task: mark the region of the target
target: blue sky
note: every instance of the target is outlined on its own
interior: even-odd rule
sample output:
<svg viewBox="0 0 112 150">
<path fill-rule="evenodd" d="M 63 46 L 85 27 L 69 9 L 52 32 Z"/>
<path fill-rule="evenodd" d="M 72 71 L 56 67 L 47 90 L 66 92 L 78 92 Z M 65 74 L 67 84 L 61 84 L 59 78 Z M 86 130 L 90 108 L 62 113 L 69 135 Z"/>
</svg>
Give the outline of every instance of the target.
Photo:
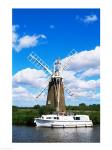
<svg viewBox="0 0 112 150">
<path fill-rule="evenodd" d="M 13 19 L 12 23 L 13 27 L 13 58 L 12 62 L 13 68 L 13 88 L 14 92 L 13 105 L 34 105 L 33 99 L 31 102 L 29 98 L 24 99 L 24 95 L 29 93 L 33 95 L 37 89 L 37 91 L 38 86 L 34 85 L 32 79 L 25 79 L 24 75 L 28 72 L 31 75 L 33 73 L 31 69 L 34 69 L 34 67 L 27 59 L 27 57 L 31 51 L 35 52 L 38 55 L 52 68 L 52 65 L 56 58 L 60 58 L 61 60 L 65 59 L 72 49 L 74 49 L 78 52 L 77 56 L 74 56 L 74 61 L 70 66 L 71 69 L 67 70 L 65 77 L 69 73 L 73 75 L 74 81 L 81 79 L 81 85 L 86 84 L 85 81 L 87 81 L 89 85 L 94 82 L 99 81 L 99 62 L 97 56 L 97 51 L 99 51 L 100 41 L 100 9 L 13 9 L 12 13 Z M 83 96 L 79 98 L 76 98 L 76 104 L 83 102 L 88 104 L 95 103 L 99 103 L 99 99 L 90 100 Z M 42 70 L 37 68 L 38 73 L 40 74 L 39 79 L 42 78 L 45 80 L 46 76 Z M 94 91 L 98 96 L 99 92 L 99 86 L 95 86 L 91 91 Z M 84 87 L 80 87 L 82 94 L 87 93 L 88 87 L 87 86 L 84 92 Z M 74 102 L 71 97 L 67 104 L 75 104 L 75 100 Z M 77 66 L 72 64 L 77 64 L 79 57 L 82 58 Z M 87 54 L 88 56 L 87 58 L 88 62 L 83 62 Z M 40 104 L 44 104 L 46 101 L 42 101 L 40 97 Z M 68 87 L 74 88 L 69 84 L 70 80 L 69 79 L 69 83 L 67 80 Z M 38 74 L 35 78 L 38 80 Z M 89 54 L 91 59 L 89 61 Z M 96 64 L 94 62 L 97 58 Z M 80 65 L 81 63 L 86 65 Z M 75 87 L 79 90 L 79 87 Z M 79 65 L 80 68 L 76 67 Z M 20 92 L 20 97 L 18 96 Z M 97 72 L 95 73 L 92 72 Z"/>
</svg>

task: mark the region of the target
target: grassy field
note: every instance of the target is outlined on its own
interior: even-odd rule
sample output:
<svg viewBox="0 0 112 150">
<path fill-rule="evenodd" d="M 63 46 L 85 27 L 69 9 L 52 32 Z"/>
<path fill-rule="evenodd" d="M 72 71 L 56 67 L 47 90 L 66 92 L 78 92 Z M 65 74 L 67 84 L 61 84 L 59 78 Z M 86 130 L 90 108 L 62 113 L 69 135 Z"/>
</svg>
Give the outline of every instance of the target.
<svg viewBox="0 0 112 150">
<path fill-rule="evenodd" d="M 34 125 L 33 120 L 34 122 L 34 118 L 40 116 L 38 114 L 38 110 L 31 108 L 33 109 L 29 108 L 31 109 L 27 108 L 18 108 L 15 110 L 13 110 L 12 115 L 12 119 L 13 123 L 12 121 L 13 125 L 27 125 L 31 126 Z"/>
<path fill-rule="evenodd" d="M 49 108 L 44 107 L 46 106 L 38 106 L 26 108 L 19 107 L 13 106 L 12 109 L 12 124 L 15 125 L 21 125 L 34 126 L 34 122 L 33 122 L 35 117 L 39 117 L 40 116 L 43 114 L 52 113 L 53 111 L 53 109 Z M 85 114 L 89 115 L 91 120 L 93 121 L 94 125 L 99 124 L 100 124 L 100 108 L 95 106 L 95 107 L 92 108 L 87 106 L 86 107 L 78 106 L 79 107 L 68 106 L 67 109 L 68 112 L 71 112 L 75 114 Z"/>
</svg>

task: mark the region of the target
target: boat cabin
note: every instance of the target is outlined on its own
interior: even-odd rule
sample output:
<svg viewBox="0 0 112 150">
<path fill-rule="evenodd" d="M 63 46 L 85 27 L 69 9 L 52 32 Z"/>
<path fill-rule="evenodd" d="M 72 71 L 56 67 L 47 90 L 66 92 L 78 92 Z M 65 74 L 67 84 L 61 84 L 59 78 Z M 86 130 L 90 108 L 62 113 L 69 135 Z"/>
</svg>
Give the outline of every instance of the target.
<svg viewBox="0 0 112 150">
<path fill-rule="evenodd" d="M 42 115 L 41 119 L 46 120 L 64 120 L 75 121 L 73 120 L 78 121 L 90 121 L 89 116 L 87 115 L 77 115 L 73 116 L 75 115 L 70 116 L 72 115 L 68 116 L 56 115 Z"/>
</svg>

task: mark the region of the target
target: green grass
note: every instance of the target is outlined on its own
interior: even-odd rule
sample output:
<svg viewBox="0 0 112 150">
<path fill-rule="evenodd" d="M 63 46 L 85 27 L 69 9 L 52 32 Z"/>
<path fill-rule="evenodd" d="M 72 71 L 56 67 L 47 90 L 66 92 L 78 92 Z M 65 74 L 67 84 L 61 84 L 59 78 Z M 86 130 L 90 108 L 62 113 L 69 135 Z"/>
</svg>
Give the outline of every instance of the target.
<svg viewBox="0 0 112 150">
<path fill-rule="evenodd" d="M 13 125 L 26 125 L 30 126 L 34 125 L 34 118 L 40 116 L 38 114 L 38 110 L 34 109 L 28 109 L 24 108 L 26 109 L 17 108 L 16 110 L 13 110 L 12 118 L 13 122 L 12 121 Z"/>
</svg>

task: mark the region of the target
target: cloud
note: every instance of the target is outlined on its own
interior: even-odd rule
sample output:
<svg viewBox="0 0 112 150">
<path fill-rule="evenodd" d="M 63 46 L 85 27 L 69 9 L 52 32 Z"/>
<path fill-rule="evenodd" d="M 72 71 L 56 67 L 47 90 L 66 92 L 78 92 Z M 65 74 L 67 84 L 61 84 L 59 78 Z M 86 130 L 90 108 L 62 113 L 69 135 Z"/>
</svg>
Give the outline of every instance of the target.
<svg viewBox="0 0 112 150">
<path fill-rule="evenodd" d="M 75 54 L 72 56 L 67 57 L 62 60 L 62 64 L 65 64 L 70 58 L 71 60 L 69 64 L 68 70 L 70 70 L 76 72 L 76 73 L 81 72 L 86 70 L 87 72 L 87 69 L 92 68 L 98 68 L 100 64 L 100 49 L 101 48 L 97 47 L 93 50 L 88 50 L 90 51 L 85 50 Z"/>
<path fill-rule="evenodd" d="M 100 85 L 100 78 L 99 80 L 100 74 L 100 66 L 99 47 L 97 47 L 93 50 L 86 51 L 88 50 L 78 52 L 75 54 L 73 56 L 69 64 L 69 68 L 63 72 L 64 84 L 65 88 L 71 89 L 70 90 L 73 95 L 73 97 L 71 97 L 67 94 L 65 94 L 65 101 L 68 101 L 79 100 L 79 101 L 83 99 L 85 103 L 86 100 L 90 101 L 94 100 L 95 102 L 96 100 L 98 101 L 100 97 L 99 91 Z M 14 101 L 17 100 L 31 100 L 32 102 L 34 101 L 33 97 L 36 97 L 40 92 L 43 89 L 48 85 L 48 79 L 47 81 L 48 76 L 46 74 L 43 70 L 39 70 L 28 68 L 27 68 L 17 72 L 13 77 L 13 97 Z M 44 102 L 44 105 L 47 97 L 47 90 L 45 94 L 45 91 L 38 99 L 39 104 Z M 70 56 L 63 59 L 62 60 L 63 65 L 71 56 Z M 97 75 L 97 79 L 96 77 Z"/>
<path fill-rule="evenodd" d="M 14 48 L 19 36 L 18 35 L 16 32 L 16 31 L 19 27 L 19 25 L 13 25 L 12 28 L 12 45 Z"/>
<path fill-rule="evenodd" d="M 14 88 L 13 89 L 13 96 L 12 94 L 13 98 L 13 105 L 24 107 L 27 106 L 25 107 L 30 107 L 35 105 L 38 104 L 39 101 L 39 104 L 44 105 L 46 102 L 46 98 L 47 98 L 45 94 L 42 94 L 41 97 L 40 96 L 37 100 L 36 97 L 38 95 L 37 91 L 34 95 L 34 92 L 33 94 L 31 90 L 27 90 L 27 89 L 21 86 L 19 86 Z"/>
<path fill-rule="evenodd" d="M 75 19 L 80 21 L 84 23 L 88 23 L 87 24 L 96 22 L 98 19 L 97 15 L 95 14 L 91 14 L 93 15 L 89 15 L 82 17 L 81 17 L 77 15 L 75 18 Z"/>
<path fill-rule="evenodd" d="M 84 78 L 89 77 L 99 76 L 100 75 L 100 71 L 99 67 L 94 69 L 92 68 L 88 69 L 88 70 L 81 74 L 80 78 Z"/>
<path fill-rule="evenodd" d="M 98 78 L 98 80 L 87 80 L 89 81 L 85 80 L 82 80 L 78 78 L 77 79 L 74 75 L 74 79 L 73 77 L 71 80 L 70 75 L 67 79 L 64 75 L 65 84 L 67 84 L 67 86 L 73 89 L 79 88 L 82 89 L 89 90 L 93 90 L 97 88 L 99 88 L 100 83 Z"/>
<path fill-rule="evenodd" d="M 67 58 L 62 59 L 62 63 L 63 65 L 68 62 L 68 67 L 63 73 L 64 80 L 65 86 L 66 87 L 69 89 L 70 89 L 72 95 L 73 94 L 76 100 L 77 99 L 83 98 L 88 99 L 98 99 L 100 84 L 100 78 L 99 80 L 100 72 L 100 57 L 99 50 L 100 52 L 100 47 L 97 47 L 93 50 L 91 50 L 87 51 L 87 50 L 75 53 L 73 56 L 65 57 Z M 89 78 L 89 79 L 86 78 L 90 77 Z"/>
<path fill-rule="evenodd" d="M 19 87 L 13 87 L 13 94 L 12 92 L 13 99 L 13 105 L 20 106 L 24 106 L 22 107 L 26 106 L 30 106 L 30 107 L 35 105 L 35 98 L 33 94 L 32 95 L 31 91 L 29 91 L 25 88 L 21 86 L 17 86 Z"/>
<path fill-rule="evenodd" d="M 86 17 L 82 20 L 86 23 L 92 23 L 97 21 L 98 19 L 96 15 L 91 15 L 89 16 L 84 16 Z"/>
<path fill-rule="evenodd" d="M 36 97 L 38 94 L 39 93 L 33 94 L 32 92 L 21 86 L 19 86 L 14 88 L 13 89 L 13 99 L 19 100 L 23 99 L 21 100 L 27 100 L 27 101 L 36 99 Z M 46 95 L 44 94 L 42 94 L 41 99 L 45 99 L 46 97 Z"/>
<path fill-rule="evenodd" d="M 40 93 L 42 89 L 43 89 L 48 86 L 47 75 L 43 72 L 45 71 L 28 68 L 25 68 L 27 69 L 24 69 L 16 73 L 13 77 L 13 105 L 24 106 L 34 106 L 36 101 L 34 100 L 38 100 L 40 104 L 46 103 L 45 102 L 47 97 L 45 96 L 48 94 L 44 93 L 47 91 L 43 91 L 45 92 L 37 99 L 36 98 Z"/>
<path fill-rule="evenodd" d="M 18 99 L 23 98 L 21 99 L 29 100 L 33 98 L 33 96 L 29 91 L 28 93 L 27 89 L 23 88 L 25 87 L 19 86 L 14 88 L 13 89 L 13 98 L 17 100 Z"/>
<path fill-rule="evenodd" d="M 25 35 L 20 37 L 18 33 L 17 32 L 18 28 L 20 28 L 19 25 L 13 25 L 12 28 L 12 45 L 14 49 L 16 52 L 20 52 L 22 49 L 34 47 L 38 45 L 43 43 L 43 40 L 46 40 L 47 38 L 44 34 L 34 35 Z"/>
<path fill-rule="evenodd" d="M 24 69 L 16 73 L 13 77 L 13 86 L 24 85 L 25 87 L 25 85 L 30 87 L 33 88 L 44 88 L 47 83 L 47 76 L 43 70 L 38 70 L 29 68 L 25 68 L 27 69 Z"/>
<path fill-rule="evenodd" d="M 19 51 L 24 48 L 28 48 L 33 47 L 37 45 L 37 36 L 34 35 L 32 36 L 27 35 L 22 37 L 18 40 L 19 45 L 18 43 L 18 46 L 16 46 L 16 51 Z"/>
</svg>

